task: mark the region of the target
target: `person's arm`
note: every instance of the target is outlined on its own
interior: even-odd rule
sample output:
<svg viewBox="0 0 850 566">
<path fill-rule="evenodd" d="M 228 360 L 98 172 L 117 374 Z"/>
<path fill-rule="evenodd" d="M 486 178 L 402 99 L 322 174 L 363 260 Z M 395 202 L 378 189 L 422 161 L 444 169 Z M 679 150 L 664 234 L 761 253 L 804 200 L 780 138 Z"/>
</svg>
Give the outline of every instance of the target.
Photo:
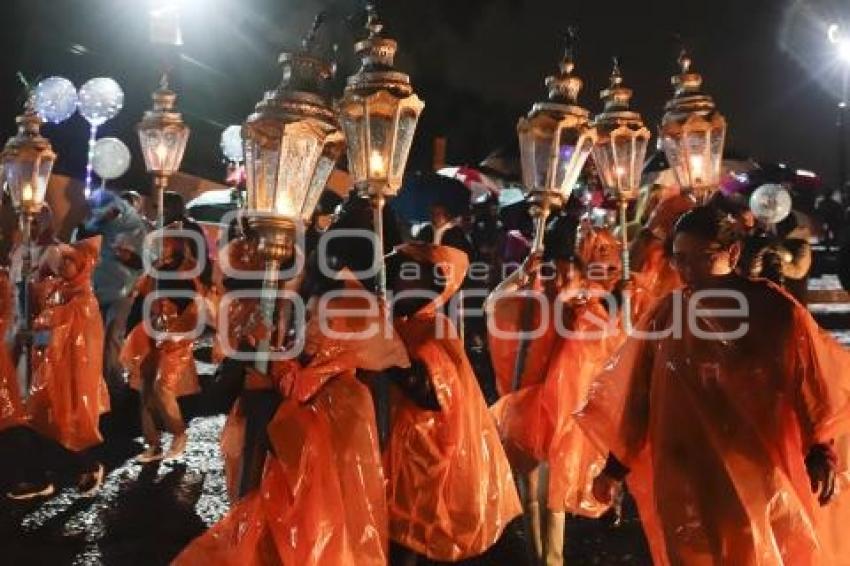
<svg viewBox="0 0 850 566">
<path fill-rule="evenodd" d="M 417 360 L 411 360 L 411 368 L 400 368 L 396 367 L 388 369 L 386 375 L 400 388 L 408 399 L 422 409 L 432 411 L 439 411 L 441 408 L 426 366 Z"/>
<path fill-rule="evenodd" d="M 802 279 L 809 273 L 812 263 L 811 247 L 809 243 L 803 240 L 786 240 L 784 247 L 788 254 L 784 259 L 783 264 L 783 276 L 793 279 Z"/>
</svg>

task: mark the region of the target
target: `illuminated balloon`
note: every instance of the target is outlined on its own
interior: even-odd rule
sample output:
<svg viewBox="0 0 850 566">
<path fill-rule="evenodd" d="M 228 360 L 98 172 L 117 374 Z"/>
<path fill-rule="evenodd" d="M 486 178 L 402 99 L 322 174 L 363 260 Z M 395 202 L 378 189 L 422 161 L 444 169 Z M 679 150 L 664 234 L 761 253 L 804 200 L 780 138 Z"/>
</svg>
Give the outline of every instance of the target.
<svg viewBox="0 0 850 566">
<path fill-rule="evenodd" d="M 131 157 L 129 150 L 125 144 L 117 138 L 111 137 L 107 137 L 97 140 L 94 146 L 92 160 L 92 166 L 95 172 L 101 179 L 106 180 L 114 179 L 122 176 L 128 169 L 130 165 Z"/>
<path fill-rule="evenodd" d="M 79 89 L 79 109 L 84 118 L 93 126 L 99 126 L 116 116 L 121 110 L 123 106 L 124 94 L 117 82 L 110 78 L 104 77 L 90 79 Z"/>
<path fill-rule="evenodd" d="M 756 189 L 751 195 L 749 205 L 754 215 L 763 222 L 769 224 L 774 224 L 782 221 L 791 213 L 792 205 L 792 199 L 790 193 L 782 185 L 776 184 L 765 184 Z"/>
<path fill-rule="evenodd" d="M 243 150 L 243 142 L 241 134 L 242 127 L 239 125 L 230 125 L 222 131 L 220 146 L 223 153 L 228 160 L 232 162 L 240 163 L 244 161 Z"/>
<path fill-rule="evenodd" d="M 49 122 L 58 124 L 70 118 L 77 111 L 78 99 L 77 90 L 71 81 L 63 77 L 53 76 L 40 81 L 35 89 L 35 108 L 40 117 Z"/>
</svg>

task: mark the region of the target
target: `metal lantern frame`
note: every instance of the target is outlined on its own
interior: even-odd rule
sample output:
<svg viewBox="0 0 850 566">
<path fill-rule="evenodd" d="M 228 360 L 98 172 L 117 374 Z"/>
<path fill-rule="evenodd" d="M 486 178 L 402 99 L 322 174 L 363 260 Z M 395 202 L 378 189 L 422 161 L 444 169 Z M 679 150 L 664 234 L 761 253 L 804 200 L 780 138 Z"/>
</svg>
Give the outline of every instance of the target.
<svg viewBox="0 0 850 566">
<path fill-rule="evenodd" d="M 179 170 L 191 130 L 184 122 L 180 113 L 175 110 L 176 93 L 169 88 L 167 74 L 163 74 L 158 89 L 152 93 L 153 109 L 145 111 L 141 121 L 137 124 L 136 128 L 147 172 L 153 176 L 154 201 L 157 208 L 157 224 L 160 229 L 164 227 L 164 212 L 163 195 L 168 185 L 170 177 Z"/>
<path fill-rule="evenodd" d="M 2 179 L 18 212 L 22 231 L 22 258 L 21 275 L 24 289 L 28 289 L 33 260 L 32 251 L 32 227 L 34 219 L 44 205 L 50 175 L 57 156 L 47 138 L 41 136 L 40 129 L 42 121 L 35 109 L 34 98 L 30 97 L 26 104 L 24 113 L 17 117 L 18 133 L 9 139 L 0 153 L 0 165 L 2 165 Z M 22 313 L 21 330 L 26 336 L 30 329 L 30 314 L 29 293 L 25 291 L 22 295 Z M 31 374 L 30 368 L 29 343 L 25 347 L 25 379 L 27 391 L 29 391 Z"/>
<path fill-rule="evenodd" d="M 691 58 L 684 49 L 678 59 L 680 74 L 673 76 L 671 82 L 674 88 L 674 97 L 665 104 L 665 111 L 659 130 L 661 144 L 670 165 L 683 191 L 692 193 L 698 202 L 705 202 L 716 189 L 720 181 L 727 124 L 725 117 L 716 109 L 713 99 L 702 91 L 703 80 L 700 74 L 691 71 Z"/>
<path fill-rule="evenodd" d="M 552 208 L 562 206 L 568 199 L 596 141 L 596 133 L 589 123 L 589 111 L 578 105 L 577 98 L 583 84 L 581 79 L 572 73 L 575 67 L 572 45 L 566 51 L 557 75 L 547 77 L 545 84 L 549 91 L 548 101 L 535 103 L 527 116 L 519 118 L 517 126 L 522 168 L 523 182 L 535 227 L 535 232 L 532 253 L 542 252 L 545 223 Z"/>
<path fill-rule="evenodd" d="M 57 157 L 48 139 L 42 136 L 40 132 L 42 121 L 34 107 L 34 102 L 32 98 L 27 101 L 24 112 L 16 118 L 18 129 L 16 135 L 8 139 L 0 155 L 0 162 L 3 172 L 3 180 L 15 207 L 23 215 L 32 217 L 39 212 L 45 201 L 48 181 Z"/>
<path fill-rule="evenodd" d="M 345 140 L 332 107 L 322 91 L 324 83 L 332 77 L 334 66 L 311 53 L 318 22 L 304 40 L 300 52 L 280 54 L 283 79 L 277 89 L 267 92 L 244 123 L 242 133 L 245 159 L 247 197 L 244 212 L 247 222 L 259 235 L 261 252 L 268 261 L 280 262 L 293 256 L 296 227 L 309 220 L 334 167 L 345 148 Z"/>
<path fill-rule="evenodd" d="M 615 58 L 609 86 L 599 94 L 604 101 L 604 111 L 594 118 L 593 125 L 596 130 L 597 140 L 592 152 L 598 173 L 604 187 L 617 197 L 619 210 L 619 226 L 621 242 L 622 272 L 622 282 L 627 282 L 631 279 L 628 235 L 627 231 L 628 221 L 627 214 L 629 203 L 637 198 L 640 187 L 642 170 L 651 134 L 645 126 L 640 114 L 629 109 L 633 91 L 623 85 L 623 79 L 618 62 Z M 629 294 L 624 292 L 622 310 L 624 327 L 627 332 L 631 330 Z"/>
<path fill-rule="evenodd" d="M 387 198 L 396 195 L 402 184 L 404 173 L 419 117 L 424 107 L 424 102 L 414 93 L 409 76 L 394 68 L 394 58 L 398 47 L 396 41 L 381 35 L 383 27 L 373 4 L 368 4 L 366 28 L 368 32 L 367 38 L 355 44 L 355 51 L 362 64 L 356 73 L 348 77 L 343 97 L 337 103 L 338 116 L 346 135 L 349 170 L 356 188 L 371 199 L 373 211 L 373 226 L 377 241 L 375 247 L 375 264 L 378 269 L 375 292 L 382 298 L 386 293 L 386 278 L 383 266 L 383 208 Z"/>
</svg>

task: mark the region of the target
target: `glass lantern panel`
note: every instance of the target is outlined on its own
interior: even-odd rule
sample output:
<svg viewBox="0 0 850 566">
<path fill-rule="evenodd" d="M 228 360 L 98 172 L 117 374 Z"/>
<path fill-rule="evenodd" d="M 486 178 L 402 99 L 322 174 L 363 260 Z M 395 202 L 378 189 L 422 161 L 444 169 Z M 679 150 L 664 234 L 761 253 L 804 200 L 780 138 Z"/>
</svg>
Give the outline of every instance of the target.
<svg viewBox="0 0 850 566">
<path fill-rule="evenodd" d="M 665 136 L 662 141 L 662 148 L 669 165 L 674 173 L 676 178 L 681 186 L 689 186 L 689 180 L 687 176 L 687 171 L 683 169 L 682 164 L 679 140 L 671 136 Z"/>
<path fill-rule="evenodd" d="M 610 138 L 594 145 L 592 153 L 598 174 L 605 188 L 611 190 L 616 190 L 616 182 L 615 177 L 612 173 L 614 169 L 612 155 L 613 149 Z"/>
<path fill-rule="evenodd" d="M 334 168 L 336 160 L 327 155 L 323 155 L 319 160 L 312 177 L 307 194 L 301 209 L 301 217 L 305 222 L 310 219 L 314 211 L 327 184 L 327 182 Z"/>
<path fill-rule="evenodd" d="M 719 126 L 712 129 L 710 135 L 710 161 L 711 165 L 709 182 L 713 185 L 717 185 L 719 183 L 722 165 L 725 136 L 725 126 Z"/>
<path fill-rule="evenodd" d="M 684 141 L 686 145 L 686 149 L 685 153 L 687 161 L 683 164 L 687 169 L 691 188 L 701 187 L 705 185 L 707 181 L 707 173 L 710 167 L 709 153 L 708 155 L 709 146 L 707 138 L 708 131 L 701 129 L 692 130 L 686 131 Z"/>
<path fill-rule="evenodd" d="M 274 198 L 274 213 L 289 218 L 299 218 L 306 200 L 316 166 L 323 148 L 323 140 L 321 133 L 315 130 L 311 125 L 302 123 L 288 124 L 285 128 L 281 142 L 280 163 L 280 175 Z"/>
<path fill-rule="evenodd" d="M 47 155 L 43 155 L 38 159 L 35 183 L 34 202 L 38 204 L 43 203 L 45 200 L 48 184 L 54 161 L 54 157 Z"/>
<path fill-rule="evenodd" d="M 14 158 L 14 154 L 9 153 L 4 158 L 4 165 L 3 169 L 6 186 L 15 207 L 20 207 L 21 201 L 21 181 L 20 168 Z"/>
<path fill-rule="evenodd" d="M 392 164 L 392 168 L 390 178 L 390 188 L 394 191 L 400 188 L 404 172 L 407 162 L 418 120 L 418 114 L 414 111 L 410 109 L 406 109 L 401 112 L 398 120 L 395 145 L 393 149 Z"/>
<path fill-rule="evenodd" d="M 632 164 L 632 188 L 636 190 L 640 188 L 641 182 L 642 174 L 649 142 L 649 136 L 642 136 L 638 135 L 634 137 L 634 158 Z"/>
<path fill-rule="evenodd" d="M 142 149 L 144 160 L 148 171 L 160 171 L 166 156 L 164 145 L 161 138 L 161 131 L 154 129 L 139 130 L 140 145 Z"/>
<path fill-rule="evenodd" d="M 250 140 L 245 141 L 246 153 L 246 174 L 248 185 L 248 208 L 260 212 L 274 213 L 274 194 L 277 183 L 277 174 L 279 159 L 279 152 L 276 147 L 268 146 L 264 147 L 258 140 Z"/>
<path fill-rule="evenodd" d="M 372 113 L 369 118 L 369 142 L 368 171 L 369 179 L 384 180 L 388 178 L 389 169 L 391 166 L 392 148 L 395 120 L 393 115 L 388 116 L 376 113 Z"/>
<path fill-rule="evenodd" d="M 593 146 L 593 140 L 586 133 L 574 128 L 569 128 L 561 130 L 557 170 L 554 188 L 560 192 L 566 201 L 569 196 L 581 172 Z"/>
<path fill-rule="evenodd" d="M 535 147 L 533 141 L 533 129 L 526 122 L 521 124 L 518 130 L 518 138 L 520 149 L 521 166 L 524 189 L 527 191 L 534 187 L 536 178 L 535 159 L 534 155 Z"/>
<path fill-rule="evenodd" d="M 189 129 L 184 127 L 169 127 L 163 133 L 162 139 L 166 157 L 162 166 L 162 170 L 168 173 L 172 173 L 178 170 L 182 160 L 189 133 Z"/>
<path fill-rule="evenodd" d="M 612 139 L 614 168 L 613 173 L 614 187 L 618 192 L 623 192 L 628 193 L 637 187 L 640 183 L 634 177 L 636 157 L 634 138 L 630 133 L 621 133 L 615 135 Z"/>
<path fill-rule="evenodd" d="M 366 164 L 366 156 L 364 108 L 364 104 L 358 101 L 349 104 L 341 114 L 341 122 L 345 134 L 347 145 L 348 167 L 354 183 L 360 183 L 365 182 L 367 178 Z"/>
<path fill-rule="evenodd" d="M 551 164 L 552 150 L 554 142 L 554 131 L 549 129 L 539 128 L 534 128 L 533 148 L 534 164 L 532 170 L 534 174 L 532 186 L 528 189 L 546 189 Z"/>
</svg>

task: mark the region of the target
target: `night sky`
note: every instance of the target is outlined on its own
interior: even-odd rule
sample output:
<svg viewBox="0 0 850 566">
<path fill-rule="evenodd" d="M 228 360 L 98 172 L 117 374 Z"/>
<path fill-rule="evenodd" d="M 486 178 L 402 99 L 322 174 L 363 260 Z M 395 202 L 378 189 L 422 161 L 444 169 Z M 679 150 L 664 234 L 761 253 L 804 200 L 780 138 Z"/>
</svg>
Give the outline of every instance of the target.
<svg viewBox="0 0 850 566">
<path fill-rule="evenodd" d="M 491 150 L 514 140 L 517 117 L 544 95 L 543 78 L 554 71 L 563 50 L 563 36 L 569 24 L 579 26 L 578 74 L 586 81 L 580 101 L 595 113 L 601 109 L 597 92 L 607 84 L 611 55 L 619 55 L 626 83 L 636 91 L 633 102 L 653 131 L 668 97 L 681 34 L 693 53 L 694 69 L 704 74 L 705 86 L 729 121 L 728 147 L 759 159 L 784 162 L 814 170 L 833 182 L 836 175 L 836 104 L 839 98 L 841 72 L 833 47 L 826 41 L 826 26 L 841 19 L 840 7 L 850 25 L 850 4 L 841 1 L 731 0 L 581 0 L 386 0 L 378 3 L 387 34 L 400 42 L 397 66 L 410 73 L 419 96 L 427 102 L 408 169 L 429 168 L 433 137 L 447 135 L 449 163 L 476 163 Z M 355 37 L 344 19 L 364 4 L 349 0 L 183 0 L 183 55 L 173 85 L 179 94 L 178 105 L 192 128 L 183 170 L 216 180 L 225 172 L 218 147 L 221 128 L 244 120 L 264 91 L 278 83 L 277 53 L 284 47 L 295 47 L 318 9 L 327 9 L 330 22 L 320 37 L 325 46 L 339 44 L 338 94 L 347 75 L 356 70 L 351 50 Z M 156 86 L 160 57 L 148 40 L 146 0 L 3 0 L 1 8 L 0 135 L 12 135 L 23 91 L 14 75 L 19 70 L 29 78 L 64 75 L 78 85 L 95 76 L 113 76 L 126 91 L 124 112 L 103 127 L 101 135 L 117 135 L 129 145 L 135 159 L 131 173 L 118 181 L 122 188 L 147 189 L 134 126 L 150 103 L 150 92 Z M 61 157 L 55 170 L 83 177 L 88 126 L 79 115 L 61 125 L 43 128 Z M 73 45 L 83 46 L 85 53 L 74 53 Z"/>
</svg>

